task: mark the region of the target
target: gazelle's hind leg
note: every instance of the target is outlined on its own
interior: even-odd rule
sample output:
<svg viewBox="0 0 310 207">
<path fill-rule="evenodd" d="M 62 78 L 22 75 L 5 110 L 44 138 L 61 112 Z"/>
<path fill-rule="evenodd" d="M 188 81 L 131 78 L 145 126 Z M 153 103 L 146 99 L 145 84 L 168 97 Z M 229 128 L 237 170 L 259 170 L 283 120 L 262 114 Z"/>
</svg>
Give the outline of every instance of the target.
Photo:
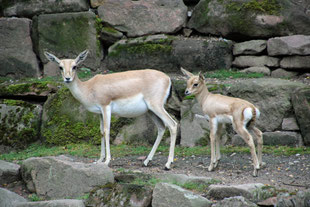
<svg viewBox="0 0 310 207">
<path fill-rule="evenodd" d="M 177 129 L 177 124 L 168 113 L 167 113 L 162 104 L 162 106 L 161 108 L 159 104 L 155 105 L 151 105 L 150 103 L 147 103 L 149 107 L 149 108 L 154 114 L 160 118 L 165 125 L 166 126 L 169 128 L 171 140 L 169 152 L 168 160 L 166 164 L 165 165 L 165 169 L 169 170 L 174 158 L 174 151 L 176 139 Z"/>
<path fill-rule="evenodd" d="M 247 144 L 250 148 L 252 158 L 254 166 L 253 176 L 257 177 L 257 172 L 260 168 L 259 162 L 257 156 L 255 148 L 255 146 L 253 138 L 247 130 L 243 124 L 237 124 L 235 127 L 235 129 L 239 136 L 243 137 L 242 138 Z"/>
<path fill-rule="evenodd" d="M 165 131 L 165 126 L 161 119 L 151 111 L 150 112 L 149 110 L 148 115 L 153 121 L 157 127 L 158 130 L 157 137 L 152 149 L 147 158 L 144 162 L 143 164 L 146 166 L 148 165 L 149 161 L 151 161 L 160 143 Z"/>
<path fill-rule="evenodd" d="M 260 165 L 260 166 L 264 166 L 265 164 L 266 163 L 262 162 L 262 156 L 263 142 L 263 138 L 262 133 L 259 129 L 254 126 L 251 128 L 251 132 L 252 131 L 254 136 L 255 136 L 257 143 L 257 151 L 258 161 Z"/>
</svg>

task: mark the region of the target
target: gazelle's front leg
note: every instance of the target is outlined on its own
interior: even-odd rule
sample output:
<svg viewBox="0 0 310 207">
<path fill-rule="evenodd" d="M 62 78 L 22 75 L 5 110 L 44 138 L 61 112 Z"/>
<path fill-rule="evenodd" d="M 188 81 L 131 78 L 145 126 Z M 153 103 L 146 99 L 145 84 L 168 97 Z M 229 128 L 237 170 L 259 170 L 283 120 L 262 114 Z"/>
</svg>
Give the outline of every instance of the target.
<svg viewBox="0 0 310 207">
<path fill-rule="evenodd" d="M 221 138 L 223 134 L 223 130 L 225 129 L 225 124 L 221 123 L 218 123 L 218 125 L 216 135 L 215 141 L 216 147 L 215 146 L 216 161 L 214 165 L 214 168 L 216 168 L 221 158 L 220 149 L 221 142 Z"/>
<path fill-rule="evenodd" d="M 101 151 L 99 160 L 96 162 L 99 163 L 103 162 L 103 161 L 105 157 L 105 140 L 104 136 L 105 138 L 104 131 L 104 120 L 103 116 L 104 116 L 102 112 L 102 115 L 100 117 L 100 130 L 102 135 L 101 142 Z"/>
<path fill-rule="evenodd" d="M 111 114 L 111 107 L 112 106 L 108 105 L 103 107 L 102 108 L 101 110 L 103 115 L 104 129 L 104 134 L 106 150 L 106 159 L 104 163 L 107 165 L 108 165 L 111 159 L 110 148 L 110 132 Z M 102 146 L 104 145 L 103 143 Z"/>
<path fill-rule="evenodd" d="M 212 171 L 215 167 L 216 164 L 217 166 L 216 156 L 215 147 L 215 143 L 217 131 L 217 123 L 218 125 L 216 118 L 212 118 L 211 120 L 210 118 L 210 137 L 211 153 L 211 159 L 210 164 L 208 170 L 208 171 Z"/>
</svg>

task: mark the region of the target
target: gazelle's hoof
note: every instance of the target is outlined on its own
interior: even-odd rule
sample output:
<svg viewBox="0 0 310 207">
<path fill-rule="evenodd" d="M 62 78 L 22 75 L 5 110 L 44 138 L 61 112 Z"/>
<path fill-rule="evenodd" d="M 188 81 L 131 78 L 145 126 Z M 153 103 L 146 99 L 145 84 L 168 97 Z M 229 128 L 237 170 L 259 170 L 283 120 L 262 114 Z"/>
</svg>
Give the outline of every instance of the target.
<svg viewBox="0 0 310 207">
<path fill-rule="evenodd" d="M 258 169 L 254 169 L 253 173 L 253 177 L 257 177 L 258 175 Z"/>
<path fill-rule="evenodd" d="M 149 162 L 150 161 L 146 159 L 143 163 L 142 165 L 143 167 L 147 167 Z"/>
<path fill-rule="evenodd" d="M 170 165 L 172 164 L 170 163 L 166 163 L 165 166 L 164 170 L 168 171 L 169 170 L 171 169 Z"/>
</svg>

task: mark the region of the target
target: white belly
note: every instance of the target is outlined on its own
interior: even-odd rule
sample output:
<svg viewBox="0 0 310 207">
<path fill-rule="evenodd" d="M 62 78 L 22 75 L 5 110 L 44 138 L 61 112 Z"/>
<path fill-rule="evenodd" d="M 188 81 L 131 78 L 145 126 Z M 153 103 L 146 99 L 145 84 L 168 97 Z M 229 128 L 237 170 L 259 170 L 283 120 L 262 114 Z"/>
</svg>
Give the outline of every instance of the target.
<svg viewBox="0 0 310 207">
<path fill-rule="evenodd" d="M 134 117 L 139 116 L 147 112 L 148 110 L 147 104 L 145 102 L 142 94 L 138 94 L 138 95 L 124 99 L 116 100 L 111 103 L 111 107 L 112 113 L 113 114 L 123 117 Z"/>
</svg>

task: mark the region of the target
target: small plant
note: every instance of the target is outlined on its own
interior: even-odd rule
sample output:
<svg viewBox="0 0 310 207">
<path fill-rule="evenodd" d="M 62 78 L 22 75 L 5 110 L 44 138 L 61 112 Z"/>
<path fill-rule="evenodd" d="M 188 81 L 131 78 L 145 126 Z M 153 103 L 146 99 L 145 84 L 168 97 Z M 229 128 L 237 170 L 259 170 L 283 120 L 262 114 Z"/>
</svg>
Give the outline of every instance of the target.
<svg viewBox="0 0 310 207">
<path fill-rule="evenodd" d="M 258 73 L 243 73 L 239 71 L 229 70 L 221 69 L 223 70 L 218 70 L 210 72 L 205 73 L 205 77 L 208 78 L 226 79 L 247 78 L 260 78 L 264 77 L 264 74 Z"/>
<path fill-rule="evenodd" d="M 40 198 L 37 194 L 30 194 L 28 197 L 29 200 L 34 202 L 38 201 L 42 201 L 44 199 Z"/>
</svg>

